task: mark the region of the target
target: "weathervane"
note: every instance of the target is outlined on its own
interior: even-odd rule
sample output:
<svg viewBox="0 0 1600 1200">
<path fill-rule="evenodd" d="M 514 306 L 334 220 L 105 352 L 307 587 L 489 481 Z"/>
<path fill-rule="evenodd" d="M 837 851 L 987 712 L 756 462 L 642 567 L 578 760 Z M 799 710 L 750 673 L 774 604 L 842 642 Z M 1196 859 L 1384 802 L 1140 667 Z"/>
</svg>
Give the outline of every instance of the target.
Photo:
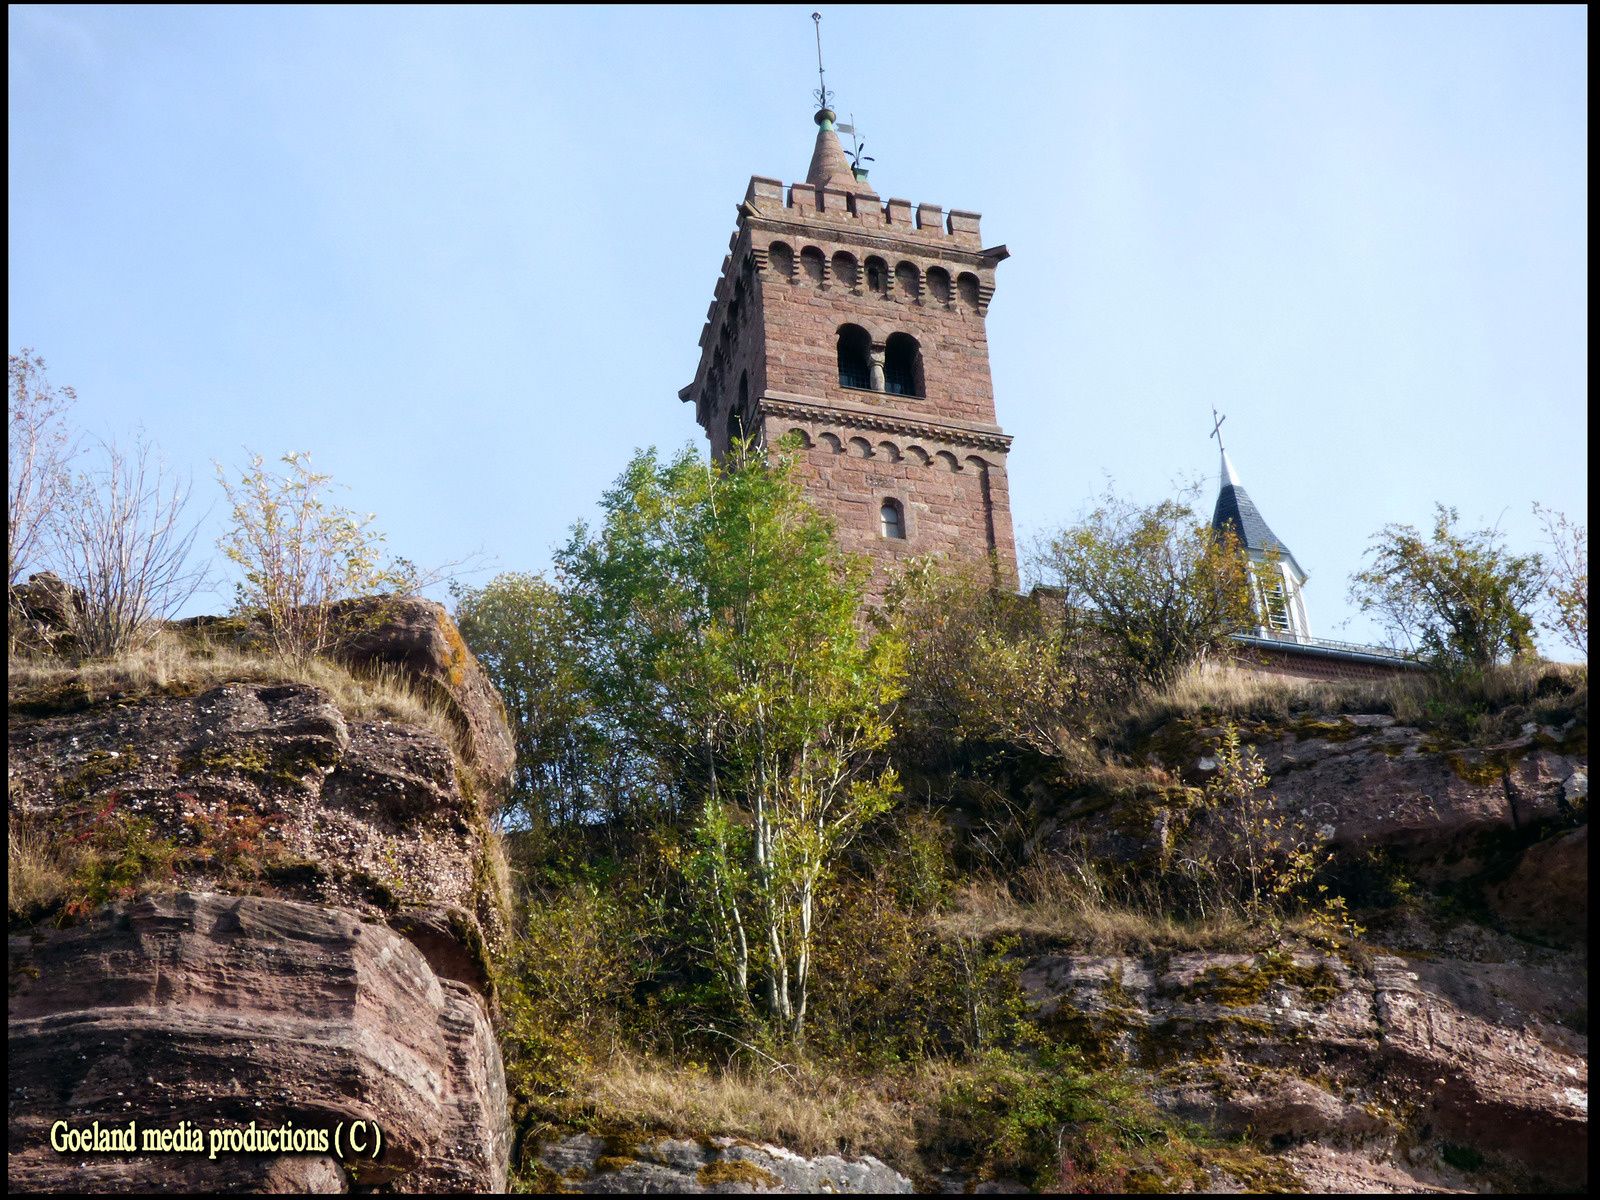
<svg viewBox="0 0 1600 1200">
<path fill-rule="evenodd" d="M 852 139 L 852 148 L 849 152 L 851 164 L 859 179 L 864 179 L 867 169 L 864 164 L 876 161 L 872 156 L 864 156 L 865 140 L 859 137 L 852 112 L 849 124 L 837 124 L 835 128 L 840 133 L 848 133 Z"/>
<path fill-rule="evenodd" d="M 822 18 L 820 12 L 815 12 L 811 15 L 815 25 L 817 45 L 819 80 L 819 88 L 814 93 L 820 110 L 827 110 L 831 108 L 832 93 L 826 88 L 823 65 L 822 50 L 820 40 L 820 22 Z"/>
<path fill-rule="evenodd" d="M 1219 445 L 1219 449 L 1226 450 L 1220 432 L 1222 424 L 1226 421 L 1226 416 L 1219 416 L 1214 406 L 1213 408 L 1214 427 L 1212 432 L 1209 436 L 1217 438 Z"/>
</svg>

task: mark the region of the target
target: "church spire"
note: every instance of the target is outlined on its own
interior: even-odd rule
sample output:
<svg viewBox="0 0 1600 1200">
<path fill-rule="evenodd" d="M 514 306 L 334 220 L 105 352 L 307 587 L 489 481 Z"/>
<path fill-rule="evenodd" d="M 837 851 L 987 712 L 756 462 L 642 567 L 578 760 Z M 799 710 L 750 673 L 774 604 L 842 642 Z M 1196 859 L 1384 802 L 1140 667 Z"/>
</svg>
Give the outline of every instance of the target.
<svg viewBox="0 0 1600 1200">
<path fill-rule="evenodd" d="M 1217 410 L 1213 407 L 1214 426 L 1210 436 L 1218 440 L 1221 457 L 1221 487 L 1239 486 L 1240 482 L 1228 456 L 1221 434 L 1221 427 L 1227 417 L 1218 414 Z"/>
<path fill-rule="evenodd" d="M 1272 531 L 1245 490 L 1222 442 L 1221 427 L 1226 418 L 1218 415 L 1213 409 L 1214 427 L 1211 436 L 1218 438 L 1221 455 L 1221 473 L 1218 495 L 1212 521 L 1213 528 L 1219 531 L 1231 526 L 1239 540 L 1241 548 L 1254 557 L 1269 554 L 1278 554 L 1300 582 L 1307 577 L 1290 551 Z"/>
</svg>

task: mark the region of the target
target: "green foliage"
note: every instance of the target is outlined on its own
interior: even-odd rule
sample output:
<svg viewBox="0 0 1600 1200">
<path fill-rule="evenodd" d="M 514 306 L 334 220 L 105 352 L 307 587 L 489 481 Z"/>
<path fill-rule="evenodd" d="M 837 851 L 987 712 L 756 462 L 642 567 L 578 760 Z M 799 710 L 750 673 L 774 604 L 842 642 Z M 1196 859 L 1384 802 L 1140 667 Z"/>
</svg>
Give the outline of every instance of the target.
<svg viewBox="0 0 1600 1200">
<path fill-rule="evenodd" d="M 1225 724 L 1216 749 L 1216 773 L 1202 792 L 1199 807 L 1209 817 L 1198 837 L 1192 838 L 1181 853 L 1178 866 L 1194 885 L 1194 902 L 1203 915 L 1220 885 L 1227 894 L 1240 895 L 1252 918 L 1283 908 L 1286 902 L 1306 894 L 1327 857 L 1317 835 L 1279 810 L 1274 797 L 1265 790 L 1269 780 L 1263 763 L 1252 747 L 1242 746 L 1236 725 Z"/>
<path fill-rule="evenodd" d="M 544 896 L 532 896 L 495 976 L 501 1007 L 500 1039 L 509 1086 L 521 1107 L 535 1102 L 545 1106 L 568 1093 L 578 1073 L 616 1039 L 616 1011 L 629 995 L 634 982 L 627 938 L 629 912 L 592 882 L 575 881 Z"/>
<path fill-rule="evenodd" d="M 662 815 L 696 827 L 683 866 L 730 994 L 740 998 L 758 986 L 767 1017 L 798 1038 L 804 1033 L 816 899 L 838 856 L 862 825 L 894 802 L 897 777 L 880 760 L 891 733 L 888 715 L 900 692 L 904 644 L 889 631 L 866 636 L 856 621 L 867 567 L 838 553 L 829 524 L 805 503 L 790 461 L 740 452 L 708 466 L 688 451 L 666 465 L 648 451 L 637 456 L 602 502 L 606 523 L 597 535 L 580 526 L 557 561 L 572 598 L 600 722 L 646 778 L 654 778 L 668 802 Z"/>
<path fill-rule="evenodd" d="M 1029 1035 L 1015 938 L 942 937 L 925 915 L 904 904 L 896 894 L 897 871 L 888 863 L 869 878 L 843 879 L 826 897 L 815 950 L 816 972 L 808 1047 L 834 1061 L 872 1069 L 934 1057 L 966 1055 L 990 1047 L 1015 1045 Z"/>
<path fill-rule="evenodd" d="M 539 575 L 512 573 L 499 575 L 482 589 L 452 585 L 458 630 L 505 702 L 517 750 L 516 771 L 504 810 L 513 825 L 561 826 L 591 818 L 616 816 L 608 784 L 606 746 L 594 718 L 574 615 L 564 594 Z"/>
<path fill-rule="evenodd" d="M 361 515 L 327 500 L 333 477 L 312 470 L 309 452 L 289 452 L 280 459 L 287 469 L 281 476 L 268 470 L 261 455 L 253 453 L 235 485 L 218 463 L 215 470 L 230 507 L 231 526 L 217 544 L 227 559 L 238 567 L 243 577 L 236 585 L 236 611 L 262 617 L 277 652 L 303 660 L 330 652 L 338 634 L 330 607 L 336 601 L 357 596 L 414 591 L 421 584 L 414 566 L 402 559 L 385 562 L 383 556 L 384 536 L 373 528 L 374 514 Z"/>
<path fill-rule="evenodd" d="M 1085 735 L 1119 688 L 1107 655 L 1083 629 L 1070 627 L 1048 604 L 997 590 L 986 577 L 926 560 L 912 560 L 890 584 L 882 620 L 908 643 L 906 696 L 898 714 L 897 748 L 902 759 L 928 765 L 959 760 L 967 747 L 1004 746 L 1055 759 L 1080 760 L 1088 751 Z"/>
<path fill-rule="evenodd" d="M 1186 1190 L 1201 1178 L 1185 1131 L 1157 1111 L 1133 1076 L 1118 1070 L 1092 1070 L 1075 1051 L 1043 1050 L 1032 1053 L 994 1051 L 985 1055 L 941 1097 L 939 1139 L 948 1154 L 983 1178 L 1018 1180 L 1039 1191 L 1109 1192 Z"/>
<path fill-rule="evenodd" d="M 1086 618 L 1115 651 L 1130 679 L 1157 686 L 1170 683 L 1208 650 L 1221 645 L 1230 634 L 1253 623 L 1250 596 L 1250 573 L 1233 531 L 1215 531 L 1187 505 L 1174 499 L 1143 507 L 1109 493 L 1085 521 L 1051 539 L 1039 563 L 1048 583 L 1062 589 L 1067 616 Z"/>
<path fill-rule="evenodd" d="M 1443 666 L 1482 667 L 1532 653 L 1533 610 L 1546 578 L 1540 555 L 1513 555 L 1503 545 L 1502 535 L 1494 528 L 1464 533 L 1455 530 L 1457 510 L 1437 504 L 1431 537 L 1426 537 L 1412 526 L 1392 524 L 1378 532 L 1368 550 L 1368 566 L 1352 578 L 1350 596 L 1363 612 L 1377 612 L 1394 639 L 1403 639 L 1425 657 Z"/>
</svg>

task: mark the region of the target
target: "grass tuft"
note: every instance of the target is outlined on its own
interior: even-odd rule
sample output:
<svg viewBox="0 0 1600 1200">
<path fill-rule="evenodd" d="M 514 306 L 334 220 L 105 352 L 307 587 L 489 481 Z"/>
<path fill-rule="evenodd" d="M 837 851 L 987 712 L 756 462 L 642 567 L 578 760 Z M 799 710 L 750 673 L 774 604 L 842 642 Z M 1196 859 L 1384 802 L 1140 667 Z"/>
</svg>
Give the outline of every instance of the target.
<svg viewBox="0 0 1600 1200">
<path fill-rule="evenodd" d="M 459 733 L 444 711 L 397 669 L 389 666 L 358 674 L 339 664 L 322 660 L 301 660 L 260 652 L 245 652 L 223 645 L 212 644 L 167 630 L 146 647 L 107 659 L 70 660 L 17 656 L 8 662 L 8 699 L 11 712 L 34 717 L 76 711 L 111 701 L 124 701 L 152 695 L 194 695 L 224 683 L 237 682 L 305 684 L 324 690 L 344 715 L 355 719 L 394 720 L 435 732 L 458 751 Z"/>
</svg>

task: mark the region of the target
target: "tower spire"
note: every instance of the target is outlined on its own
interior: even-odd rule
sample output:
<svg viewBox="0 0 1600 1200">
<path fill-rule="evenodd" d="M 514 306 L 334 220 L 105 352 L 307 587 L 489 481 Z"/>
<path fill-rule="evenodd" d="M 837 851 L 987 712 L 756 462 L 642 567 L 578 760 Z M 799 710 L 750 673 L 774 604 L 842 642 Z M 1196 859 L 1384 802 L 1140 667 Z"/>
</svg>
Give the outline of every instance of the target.
<svg viewBox="0 0 1600 1200">
<path fill-rule="evenodd" d="M 812 13 L 817 32 L 819 87 L 814 93 L 819 106 L 814 118 L 819 130 L 806 179 L 807 184 L 863 195 L 876 195 L 864 179 L 859 181 L 839 140 L 836 128 L 837 114 L 830 105 L 834 94 L 826 88 L 820 39 L 820 13 Z"/>
<path fill-rule="evenodd" d="M 822 18 L 820 12 L 813 12 L 812 16 L 816 33 L 819 81 L 819 88 L 814 94 L 818 104 L 819 114 L 819 124 L 821 124 L 820 113 L 825 112 L 831 112 L 831 105 L 832 93 L 826 88 L 824 71 L 822 49 L 820 39 L 820 22 Z M 836 119 L 830 115 L 830 120 Z"/>
</svg>

